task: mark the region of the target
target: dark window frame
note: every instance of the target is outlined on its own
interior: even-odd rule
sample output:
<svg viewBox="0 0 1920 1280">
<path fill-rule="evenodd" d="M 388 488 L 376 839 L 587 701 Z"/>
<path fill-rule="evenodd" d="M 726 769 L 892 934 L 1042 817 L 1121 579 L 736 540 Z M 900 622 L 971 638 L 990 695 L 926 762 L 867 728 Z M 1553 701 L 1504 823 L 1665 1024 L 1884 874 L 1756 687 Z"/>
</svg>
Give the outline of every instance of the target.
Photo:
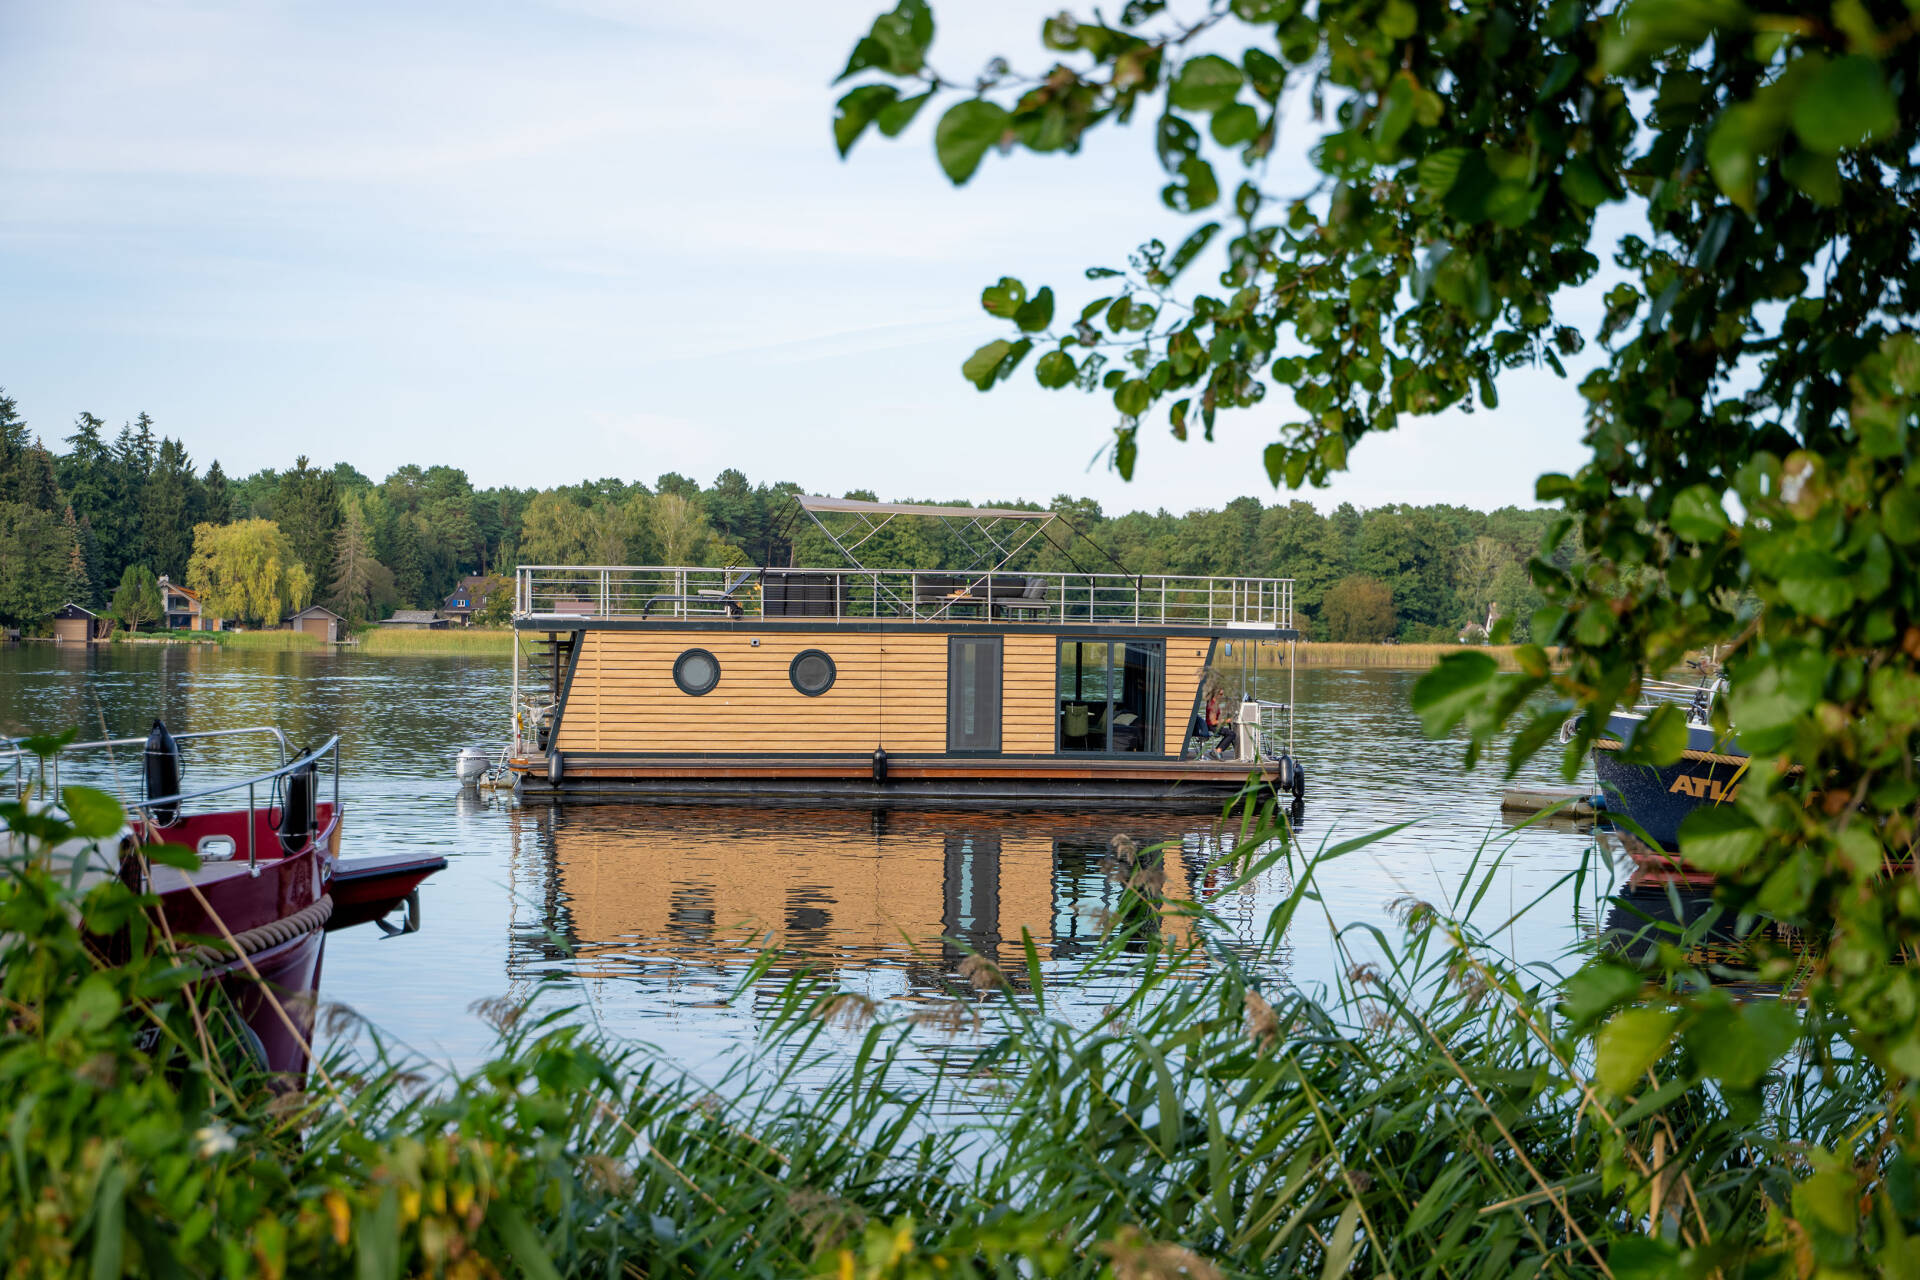
<svg viewBox="0 0 1920 1280">
<path fill-rule="evenodd" d="M 1003 637 L 996 635 L 950 635 L 948 639 L 946 751 L 950 755 L 1001 755 L 1004 745 L 1004 722 L 1005 674 Z M 956 746 L 956 722 L 960 692 L 956 684 L 957 656 L 961 649 L 971 645 L 980 645 L 992 654 L 993 699 L 988 703 L 981 703 L 981 709 L 988 711 L 991 717 L 991 745 Z"/>
<path fill-rule="evenodd" d="M 709 650 L 696 647 L 684 651 L 676 658 L 672 672 L 674 683 L 682 692 L 691 696 L 704 696 L 717 687 L 722 675 L 721 665 L 717 657 Z M 713 666 L 713 679 L 703 687 L 698 688 L 692 687 L 683 675 L 683 668 L 692 658 L 703 657 Z"/>
<path fill-rule="evenodd" d="M 789 664 L 789 680 L 792 687 L 803 696 L 818 697 L 830 690 L 837 680 L 837 665 L 831 655 L 817 648 L 811 648 L 800 651 Z M 817 657 L 826 663 L 827 675 L 825 683 L 814 689 L 808 689 L 801 684 L 799 677 L 800 663 L 811 657 Z"/>
<path fill-rule="evenodd" d="M 1170 727 L 1165 723 L 1168 699 L 1167 666 L 1171 638 L 1163 636 L 1144 637 L 1085 634 L 1065 634 L 1055 636 L 1055 736 L 1054 753 L 1058 755 L 1164 759 L 1173 758 L 1166 749 Z M 1107 713 L 1104 717 L 1104 746 L 1097 748 L 1070 748 L 1066 746 L 1060 714 L 1062 691 L 1059 684 L 1060 657 L 1063 646 L 1070 643 L 1079 646 L 1097 643 L 1106 647 L 1107 659 L 1101 675 Z M 1147 750 L 1119 751 L 1113 748 L 1113 708 L 1121 705 L 1119 700 L 1124 664 L 1115 664 L 1113 656 L 1116 644 L 1158 654 L 1159 706 L 1147 708 L 1156 721 Z M 1076 672 L 1083 683 L 1088 673 L 1082 667 L 1078 648 L 1076 654 Z"/>
</svg>

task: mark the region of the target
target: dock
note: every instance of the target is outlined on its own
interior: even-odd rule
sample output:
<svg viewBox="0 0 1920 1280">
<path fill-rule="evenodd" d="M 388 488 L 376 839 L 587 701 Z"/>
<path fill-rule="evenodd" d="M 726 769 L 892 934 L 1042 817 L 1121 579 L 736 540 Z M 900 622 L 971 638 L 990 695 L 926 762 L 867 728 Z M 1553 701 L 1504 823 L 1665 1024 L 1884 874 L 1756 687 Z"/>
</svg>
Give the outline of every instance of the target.
<svg viewBox="0 0 1920 1280">
<path fill-rule="evenodd" d="M 1529 814 L 1561 806 L 1556 816 L 1573 817 L 1594 817 L 1596 812 L 1591 791 L 1583 788 L 1527 787 L 1513 787 L 1503 791 L 1501 806 L 1503 812 Z"/>
</svg>

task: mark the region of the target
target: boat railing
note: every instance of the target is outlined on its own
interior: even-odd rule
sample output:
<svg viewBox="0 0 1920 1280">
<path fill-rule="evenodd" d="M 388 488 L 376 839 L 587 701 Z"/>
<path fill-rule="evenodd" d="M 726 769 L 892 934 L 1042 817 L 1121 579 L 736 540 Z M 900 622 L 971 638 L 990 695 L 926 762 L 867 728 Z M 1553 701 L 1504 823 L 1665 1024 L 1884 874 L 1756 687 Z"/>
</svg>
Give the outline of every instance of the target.
<svg viewBox="0 0 1920 1280">
<path fill-rule="evenodd" d="M 1689 720 L 1705 723 L 1709 717 L 1715 700 L 1724 687 L 1724 681 L 1717 676 L 1697 683 L 1651 679 L 1642 681 L 1640 697 L 1634 709 L 1644 713 L 1662 705 L 1676 705 L 1686 710 Z"/>
<path fill-rule="evenodd" d="M 895 571 L 851 569 L 529 565 L 517 568 L 514 616 L 523 622 L 591 620 L 689 621 L 747 618 L 858 622 L 876 619 L 933 623 L 984 621 L 1129 626 L 1190 625 L 1272 630 L 1293 629 L 1293 579 L 1167 574 L 1137 575 L 1043 571 Z"/>
<path fill-rule="evenodd" d="M 172 734 L 175 743 L 251 735 L 271 735 L 277 746 L 281 764 L 271 770 L 192 791 L 132 800 L 120 797 L 125 808 L 141 817 L 151 829 L 163 832 L 171 823 L 155 822 L 155 810 L 177 810 L 187 803 L 247 791 L 246 852 L 250 874 L 258 875 L 256 829 L 262 788 L 267 788 L 267 812 L 273 813 L 276 783 L 325 762 L 330 773 L 333 810 L 338 815 L 340 788 L 339 735 L 334 735 L 318 747 L 289 760 L 290 748 L 284 733 L 276 726 L 255 726 L 244 728 Z M 147 737 L 131 737 L 65 744 L 50 755 L 39 759 L 38 783 L 56 797 L 60 792 L 59 765 L 62 756 L 136 746 L 144 752 Z M 24 759 L 26 739 L 0 740 L 0 751 Z M 20 781 L 23 793 L 26 789 L 24 770 Z"/>
</svg>

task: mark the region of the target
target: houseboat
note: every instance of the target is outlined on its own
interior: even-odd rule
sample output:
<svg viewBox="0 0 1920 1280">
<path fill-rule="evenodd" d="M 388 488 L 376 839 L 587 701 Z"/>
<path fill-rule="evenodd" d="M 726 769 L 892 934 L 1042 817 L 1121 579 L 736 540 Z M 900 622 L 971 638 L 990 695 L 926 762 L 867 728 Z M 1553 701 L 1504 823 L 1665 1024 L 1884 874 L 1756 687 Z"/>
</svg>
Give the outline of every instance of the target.
<svg viewBox="0 0 1920 1280">
<path fill-rule="evenodd" d="M 1251 785 L 1263 798 L 1302 797 L 1306 778 L 1292 757 L 1293 580 L 1021 569 L 1050 546 L 1071 564 L 1105 555 L 1052 511 L 948 507 L 801 496 L 796 510 L 846 562 L 834 568 L 723 568 L 529 565 L 517 568 L 513 614 L 517 649 L 510 767 L 523 800 L 599 797 L 649 801 L 848 805 L 1173 806 L 1216 809 Z M 965 570 L 869 569 L 858 558 L 896 519 L 936 520 L 973 556 Z M 1286 699 L 1259 699 L 1258 672 L 1274 683 L 1285 663 Z"/>
</svg>

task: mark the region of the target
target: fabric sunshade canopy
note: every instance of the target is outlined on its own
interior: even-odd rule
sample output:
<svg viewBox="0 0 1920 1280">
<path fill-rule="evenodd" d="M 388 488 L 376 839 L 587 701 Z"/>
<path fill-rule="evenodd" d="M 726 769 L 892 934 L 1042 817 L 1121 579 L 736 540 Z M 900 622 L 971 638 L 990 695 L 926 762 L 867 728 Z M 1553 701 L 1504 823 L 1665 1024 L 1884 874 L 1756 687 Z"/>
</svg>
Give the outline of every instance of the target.
<svg viewBox="0 0 1920 1280">
<path fill-rule="evenodd" d="M 1044 521 L 1057 518 L 1054 512 L 1012 509 L 878 502 L 807 495 L 796 495 L 796 500 L 803 509 L 812 513 L 844 513 L 889 515 L 904 514 L 947 518 Z"/>
</svg>

